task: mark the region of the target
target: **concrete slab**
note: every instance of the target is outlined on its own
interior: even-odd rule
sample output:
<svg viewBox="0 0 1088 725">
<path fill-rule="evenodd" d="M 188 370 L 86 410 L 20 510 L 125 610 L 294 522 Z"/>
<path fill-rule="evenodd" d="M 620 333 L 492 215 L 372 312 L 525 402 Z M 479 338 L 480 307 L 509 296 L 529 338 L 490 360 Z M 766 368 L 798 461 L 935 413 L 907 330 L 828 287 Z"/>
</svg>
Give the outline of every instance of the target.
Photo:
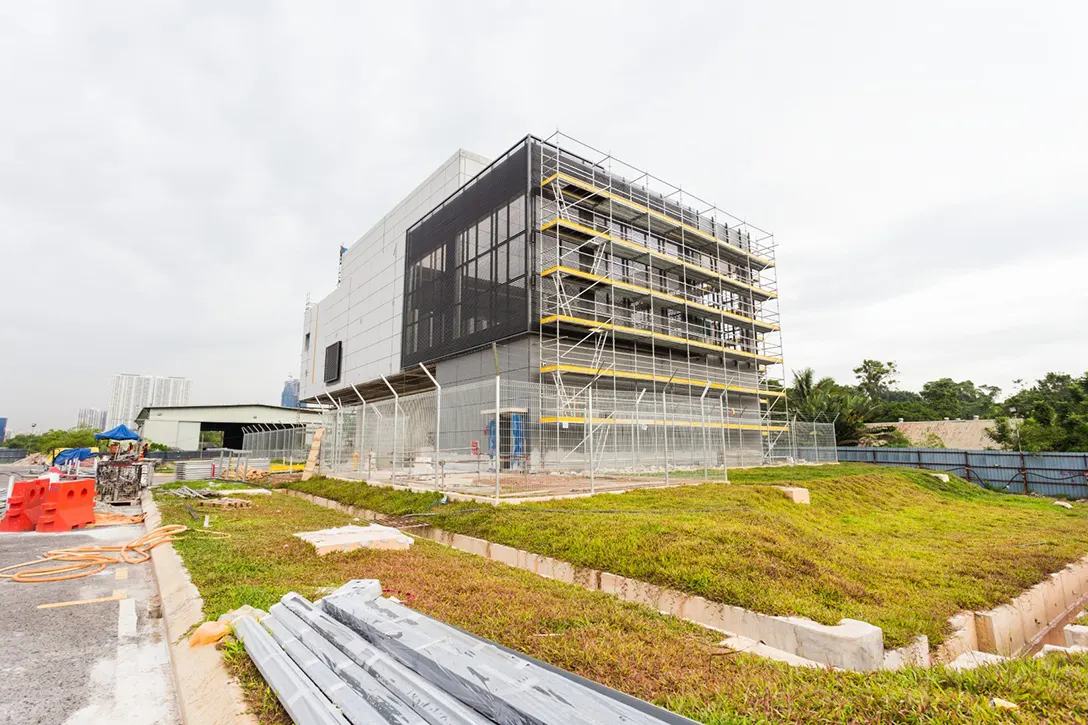
<svg viewBox="0 0 1088 725">
<path fill-rule="evenodd" d="M 749 654 L 800 667 L 826 668 L 827 665 L 800 657 L 780 650 L 775 649 L 753 639 L 733 635 L 723 640 L 720 645 L 737 652 Z"/>
<path fill-rule="evenodd" d="M 296 533 L 295 536 L 313 545 L 319 557 L 335 552 L 344 552 L 364 548 L 384 550 L 405 550 L 411 547 L 413 540 L 395 528 L 373 524 L 364 527 L 352 525 L 317 531 Z"/>
<path fill-rule="evenodd" d="M 1088 651 L 1088 647 L 1082 646 L 1076 646 L 1064 647 L 1056 645 L 1046 644 L 1034 655 L 1035 659 L 1041 658 L 1051 654 L 1059 653 L 1064 654 L 1082 654 Z"/>
<path fill-rule="evenodd" d="M 908 666 L 929 667 L 931 662 L 928 637 L 920 635 L 909 644 L 903 647 L 885 652 L 883 669 L 890 670 L 895 670 Z"/>
<path fill-rule="evenodd" d="M 975 616 L 973 612 L 963 611 L 958 613 L 948 620 L 954 630 L 937 649 L 932 658 L 933 663 L 950 663 L 966 652 L 979 650 L 976 627 Z"/>
<path fill-rule="evenodd" d="M 980 666 L 994 664 L 1006 661 L 1008 658 L 1000 655 L 974 650 L 970 650 L 963 653 L 946 666 L 954 670 L 967 670 L 976 668 Z"/>
<path fill-rule="evenodd" d="M 1088 626 L 1073 624 L 1065 626 L 1063 630 L 1066 646 L 1070 647 L 1075 646 L 1088 647 Z"/>
<path fill-rule="evenodd" d="M 975 617 L 978 647 L 981 651 L 1006 656 L 1014 656 L 1024 647 L 1027 641 L 1024 636 L 1021 612 L 1015 607 L 1008 605 L 1003 605 L 985 612 L 976 612 Z"/>
<path fill-rule="evenodd" d="M 799 487 L 791 487 L 777 486 L 776 488 L 780 491 L 790 500 L 794 503 L 808 505 L 810 504 L 810 493 L 807 488 Z"/>
</svg>

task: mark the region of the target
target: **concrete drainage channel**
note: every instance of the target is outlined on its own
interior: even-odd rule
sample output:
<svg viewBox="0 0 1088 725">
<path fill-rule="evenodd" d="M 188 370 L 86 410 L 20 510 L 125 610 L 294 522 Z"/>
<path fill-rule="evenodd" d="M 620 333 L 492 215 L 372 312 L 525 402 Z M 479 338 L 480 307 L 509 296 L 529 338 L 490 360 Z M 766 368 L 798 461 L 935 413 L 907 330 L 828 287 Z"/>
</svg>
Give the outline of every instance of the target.
<svg viewBox="0 0 1088 725">
<path fill-rule="evenodd" d="M 586 568 L 481 539 L 428 527 L 412 530 L 413 535 L 550 578 L 613 595 L 730 635 L 723 643 L 728 647 L 800 666 L 830 666 L 846 670 L 863 671 L 943 664 L 964 668 L 1003 658 L 1068 647 L 1075 652 L 1088 643 L 1088 628 L 1067 624 L 1088 601 L 1088 556 L 1065 568 L 1011 602 L 986 612 L 964 612 L 951 619 L 956 632 L 932 654 L 925 636 L 900 649 L 884 651 L 882 629 L 865 622 L 845 618 L 837 625 L 823 625 L 805 618 L 766 615 L 606 572 Z M 286 494 L 368 520 L 386 519 L 386 515 L 289 489 Z"/>
</svg>

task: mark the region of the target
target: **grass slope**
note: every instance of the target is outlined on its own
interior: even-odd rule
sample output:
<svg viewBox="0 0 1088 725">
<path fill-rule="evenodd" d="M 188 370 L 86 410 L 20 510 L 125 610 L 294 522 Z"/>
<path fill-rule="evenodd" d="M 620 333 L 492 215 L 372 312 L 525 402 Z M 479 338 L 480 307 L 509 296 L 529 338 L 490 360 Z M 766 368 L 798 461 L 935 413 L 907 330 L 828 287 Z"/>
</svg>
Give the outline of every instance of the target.
<svg viewBox="0 0 1088 725">
<path fill-rule="evenodd" d="M 458 504 L 433 507 L 427 521 L 442 528 L 770 614 L 799 615 L 833 625 L 843 618 L 861 619 L 883 628 L 888 647 L 897 647 L 924 633 L 936 645 L 948 632 L 947 619 L 961 609 L 987 609 L 1012 597 L 1088 552 L 1088 507 L 1078 505 L 1071 511 L 1053 506 L 1049 500 L 993 493 L 954 478 L 946 484 L 923 472 L 858 465 L 776 468 L 733 472 L 730 484 L 716 483 L 514 506 Z M 319 479 L 291 484 L 291 488 L 386 513 L 420 512 L 436 500 L 435 494 L 413 494 L 349 482 Z M 805 485 L 811 492 L 812 506 L 794 505 L 769 485 Z"/>
<path fill-rule="evenodd" d="M 319 558 L 293 532 L 348 524 L 349 516 L 279 494 L 255 500 L 253 508 L 213 514 L 213 529 L 229 533 L 231 538 L 184 537 L 175 544 L 205 602 L 205 614 L 210 618 L 246 603 L 266 609 L 291 589 L 311 598 L 352 578 L 379 578 L 385 587 L 413 597 L 412 608 L 576 673 L 707 723 L 1038 723 L 1088 722 L 1088 658 L 1063 656 L 1008 663 L 959 674 L 939 668 L 865 674 L 794 668 L 718 649 L 714 633 L 640 607 L 421 540 L 407 552 L 359 551 Z M 228 666 L 242 683 L 248 700 L 262 723 L 290 723 L 237 642 L 224 647 Z M 191 523 L 181 502 L 162 496 L 164 523 Z M 1017 710 L 1000 710 L 988 704 L 993 696 L 1019 703 Z"/>
</svg>

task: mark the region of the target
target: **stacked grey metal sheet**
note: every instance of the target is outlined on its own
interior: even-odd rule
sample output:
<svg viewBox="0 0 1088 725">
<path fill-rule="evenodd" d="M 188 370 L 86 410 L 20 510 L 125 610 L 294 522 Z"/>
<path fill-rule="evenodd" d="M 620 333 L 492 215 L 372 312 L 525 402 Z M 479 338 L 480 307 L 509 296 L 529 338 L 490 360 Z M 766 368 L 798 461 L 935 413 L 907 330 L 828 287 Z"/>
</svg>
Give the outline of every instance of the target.
<svg viewBox="0 0 1088 725">
<path fill-rule="evenodd" d="M 315 604 L 292 592 L 258 622 L 246 615 L 233 624 L 247 651 L 294 721 L 300 725 L 332 723 L 381 723 L 445 725 L 563 725 L 581 723 L 650 725 L 693 722 L 679 716 L 500 647 L 421 614 L 393 600 L 383 599 L 377 580 L 356 580 Z"/>
</svg>

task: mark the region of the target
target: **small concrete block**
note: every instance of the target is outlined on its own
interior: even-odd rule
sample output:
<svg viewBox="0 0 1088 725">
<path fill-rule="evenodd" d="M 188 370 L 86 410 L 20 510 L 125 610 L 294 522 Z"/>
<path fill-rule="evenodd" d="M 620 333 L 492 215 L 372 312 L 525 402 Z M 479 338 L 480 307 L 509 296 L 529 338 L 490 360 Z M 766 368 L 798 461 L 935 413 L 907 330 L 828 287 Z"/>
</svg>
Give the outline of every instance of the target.
<svg viewBox="0 0 1088 725">
<path fill-rule="evenodd" d="M 1065 642 L 1067 647 L 1079 646 L 1084 647 L 1088 647 L 1088 626 L 1074 624 L 1070 624 L 1063 627 Z"/>
<path fill-rule="evenodd" d="M 627 600 L 656 609 L 657 604 L 665 589 L 655 585 L 635 580 L 630 580 L 631 584 L 628 590 Z"/>
<path fill-rule="evenodd" d="M 960 612 L 948 619 L 953 630 L 952 634 L 938 647 L 932 659 L 938 663 L 947 663 L 953 661 L 962 654 L 968 651 L 979 650 L 975 622 L 975 616 L 973 612 Z"/>
<path fill-rule="evenodd" d="M 553 558 L 538 555 L 535 560 L 535 567 L 533 570 L 536 574 L 544 578 L 554 578 L 554 566 L 557 561 Z"/>
<path fill-rule="evenodd" d="M 1047 597 L 1050 580 L 1027 590 L 1014 600 L 1013 606 L 1020 611 L 1023 636 L 1025 643 L 1032 639 L 1046 628 L 1050 620 L 1048 614 Z"/>
<path fill-rule="evenodd" d="M 597 570 L 587 568 L 575 567 L 572 583 L 587 589 L 596 591 L 601 589 L 601 572 Z"/>
<path fill-rule="evenodd" d="M 1062 507 L 1068 509 L 1072 509 L 1073 507 L 1069 502 L 1057 500 L 1053 502 L 1053 505 Z"/>
<path fill-rule="evenodd" d="M 452 547 L 463 551 L 487 558 L 489 558 L 489 542 L 485 540 L 460 534 L 453 534 Z"/>
<path fill-rule="evenodd" d="M 792 651 L 802 657 L 852 671 L 871 671 L 880 669 L 884 662 L 883 631 L 878 627 L 860 620 L 844 619 L 836 626 L 822 625 L 803 618 L 774 618 L 784 619 L 794 625 L 793 633 L 798 645 Z"/>
<path fill-rule="evenodd" d="M 494 560 L 512 567 L 517 567 L 518 563 L 518 550 L 508 546 L 492 543 L 490 550 L 490 558 Z"/>
<path fill-rule="evenodd" d="M 1075 646 L 1065 647 L 1054 645 L 1044 644 L 1040 650 L 1034 656 L 1035 660 L 1054 653 L 1073 654 L 1080 654 L 1088 652 L 1088 647 L 1082 646 Z"/>
<path fill-rule="evenodd" d="M 384 550 L 405 550 L 411 547 L 413 540 L 394 528 L 374 524 L 364 527 L 352 525 L 319 531 L 295 533 L 295 536 L 313 545 L 319 557 L 334 552 L 344 552 L 364 548 Z"/>
<path fill-rule="evenodd" d="M 995 654 L 973 650 L 969 650 L 958 657 L 946 666 L 950 669 L 957 670 L 967 670 L 974 669 L 980 666 L 995 664 L 1006 661 L 1008 658 Z"/>
<path fill-rule="evenodd" d="M 601 572 L 600 579 L 600 590 L 605 593 L 625 598 L 627 579 L 607 572 Z"/>
<path fill-rule="evenodd" d="M 749 654 L 784 663 L 794 666 L 818 668 L 826 668 L 827 665 L 800 657 L 790 653 L 775 649 L 755 640 L 745 637 L 734 635 L 722 641 L 720 645 L 736 652 Z"/>
<path fill-rule="evenodd" d="M 517 553 L 517 560 L 516 567 L 534 573 L 538 571 L 538 555 L 532 553 L 519 550 Z"/>
<path fill-rule="evenodd" d="M 1060 572 L 1065 598 L 1067 608 L 1075 606 L 1084 599 L 1087 592 L 1084 579 L 1083 566 L 1078 563 L 1068 566 Z"/>
<path fill-rule="evenodd" d="M 571 564 L 557 560 L 553 560 L 552 569 L 552 578 L 569 584 L 574 582 L 574 568 Z"/>
<path fill-rule="evenodd" d="M 674 616 L 680 617 L 686 596 L 677 591 L 663 588 L 657 601 L 656 606 L 657 610 L 663 613 Z"/>
<path fill-rule="evenodd" d="M 931 663 L 930 658 L 928 637 L 919 634 L 910 644 L 895 650 L 885 651 L 883 669 L 895 670 L 907 666 L 929 667 Z"/>
<path fill-rule="evenodd" d="M 1009 605 L 1001 605 L 995 609 L 984 612 L 976 612 L 975 616 L 978 644 L 981 651 L 1008 656 L 1014 656 L 1024 647 L 1025 643 L 1021 613 L 1015 608 Z"/>
<path fill-rule="evenodd" d="M 794 503 L 807 505 L 810 504 L 810 494 L 808 488 L 798 487 L 790 487 L 778 486 L 777 489 L 781 491 L 784 495 Z"/>
<path fill-rule="evenodd" d="M 950 479 L 947 473 L 935 473 L 931 472 L 927 474 L 929 475 L 941 481 L 941 482 L 948 483 Z"/>
</svg>

